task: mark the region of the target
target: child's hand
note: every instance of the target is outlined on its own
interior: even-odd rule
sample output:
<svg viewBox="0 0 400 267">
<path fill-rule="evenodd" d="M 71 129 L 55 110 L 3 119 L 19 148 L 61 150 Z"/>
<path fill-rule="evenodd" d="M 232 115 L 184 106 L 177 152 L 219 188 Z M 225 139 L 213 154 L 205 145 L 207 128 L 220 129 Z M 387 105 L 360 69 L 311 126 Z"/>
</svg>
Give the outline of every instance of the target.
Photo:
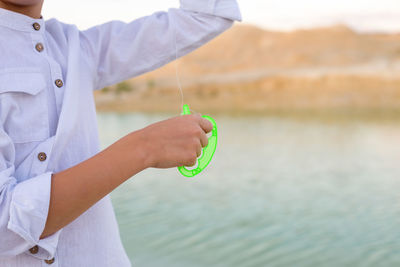
<svg viewBox="0 0 400 267">
<path fill-rule="evenodd" d="M 141 146 L 146 157 L 146 165 L 149 167 L 160 168 L 168 168 L 182 166 L 191 166 L 195 165 L 197 161 L 197 157 L 201 155 L 202 147 L 208 146 L 208 140 L 206 133 L 211 132 L 213 128 L 213 124 L 206 119 L 202 118 L 198 113 L 194 115 L 187 115 L 176 117 L 153 124 L 137 132 L 140 136 Z"/>
</svg>

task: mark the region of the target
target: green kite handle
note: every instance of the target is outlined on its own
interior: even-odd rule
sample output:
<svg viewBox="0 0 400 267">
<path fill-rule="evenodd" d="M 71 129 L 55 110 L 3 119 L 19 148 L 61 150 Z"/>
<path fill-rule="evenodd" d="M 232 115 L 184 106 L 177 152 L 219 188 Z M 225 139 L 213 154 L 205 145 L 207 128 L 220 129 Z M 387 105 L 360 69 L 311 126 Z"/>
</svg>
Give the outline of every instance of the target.
<svg viewBox="0 0 400 267">
<path fill-rule="evenodd" d="M 208 116 L 204 116 L 202 117 L 210 121 L 213 125 L 213 131 L 212 129 L 211 135 L 208 139 L 208 145 L 202 149 L 202 154 L 197 160 L 196 168 L 192 169 L 189 167 L 182 166 L 177 168 L 179 171 L 183 176 L 191 178 L 203 171 L 208 165 L 211 161 L 214 154 L 216 150 L 217 144 L 217 127 L 216 123 L 214 119 Z M 188 105 L 184 105 L 183 107 L 183 111 L 182 115 L 187 115 L 191 114 L 190 109 Z"/>
</svg>

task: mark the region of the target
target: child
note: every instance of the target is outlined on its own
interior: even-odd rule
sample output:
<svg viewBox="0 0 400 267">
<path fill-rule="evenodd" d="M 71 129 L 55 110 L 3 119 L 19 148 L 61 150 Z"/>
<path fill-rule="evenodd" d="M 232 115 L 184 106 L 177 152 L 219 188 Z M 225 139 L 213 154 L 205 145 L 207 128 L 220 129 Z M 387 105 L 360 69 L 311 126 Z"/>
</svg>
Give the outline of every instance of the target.
<svg viewBox="0 0 400 267">
<path fill-rule="evenodd" d="M 230 27 L 234 20 L 241 20 L 239 8 L 235 0 L 181 0 L 181 8 L 158 13 L 138 19 L 127 24 L 114 21 L 82 31 L 71 25 L 65 24 L 53 19 L 45 21 L 41 15 L 43 0 L 0 0 L 0 266 L 14 267 L 31 266 L 101 267 L 105 266 L 118 267 L 131 266 L 121 242 L 114 212 L 108 194 L 126 180 L 146 168 L 168 168 L 185 165 L 193 166 L 203 147 L 207 145 L 206 133 L 212 131 L 212 124 L 198 115 L 179 116 L 157 123 L 127 135 L 103 151 L 99 151 L 99 146 L 93 90 L 100 89 L 157 68 L 175 59 L 175 36 L 179 56 L 185 55 L 210 40 Z"/>
</svg>

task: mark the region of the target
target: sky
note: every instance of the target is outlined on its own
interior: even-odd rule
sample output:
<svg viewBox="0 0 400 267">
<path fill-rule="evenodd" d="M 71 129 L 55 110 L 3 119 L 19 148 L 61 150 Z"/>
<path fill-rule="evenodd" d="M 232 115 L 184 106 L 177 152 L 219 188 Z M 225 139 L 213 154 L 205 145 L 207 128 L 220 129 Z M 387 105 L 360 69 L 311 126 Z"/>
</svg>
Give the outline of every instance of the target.
<svg viewBox="0 0 400 267">
<path fill-rule="evenodd" d="M 345 24 L 358 31 L 363 32 L 400 32 L 400 0 L 238 0 L 243 15 L 243 23 L 256 25 L 270 30 L 287 31 L 303 28 L 323 27 L 338 24 Z M 82 30 L 98 24 L 113 20 L 131 21 L 139 17 L 145 16 L 157 11 L 179 6 L 179 0 L 148 0 L 142 1 L 126 0 L 46 0 L 44 6 L 42 14 L 47 19 L 54 17 L 64 22 L 75 24 Z"/>
</svg>

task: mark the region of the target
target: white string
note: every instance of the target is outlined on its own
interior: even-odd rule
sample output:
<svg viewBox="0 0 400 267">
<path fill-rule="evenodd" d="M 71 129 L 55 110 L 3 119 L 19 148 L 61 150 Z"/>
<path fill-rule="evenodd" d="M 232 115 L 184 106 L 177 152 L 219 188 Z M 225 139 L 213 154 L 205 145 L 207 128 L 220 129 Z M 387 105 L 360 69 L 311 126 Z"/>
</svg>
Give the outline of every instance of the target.
<svg viewBox="0 0 400 267">
<path fill-rule="evenodd" d="M 176 78 L 177 82 L 181 97 L 181 107 L 183 107 L 184 103 L 184 96 L 182 87 L 179 75 L 178 66 L 178 57 L 177 40 L 177 35 L 176 31 L 177 27 L 175 27 L 175 36 L 174 40 L 175 48 L 175 65 L 174 63 Z M 191 113 L 198 113 L 194 110 L 190 109 Z"/>
<path fill-rule="evenodd" d="M 175 40 L 174 38 L 175 44 L 175 62 L 174 67 L 175 65 L 175 70 L 176 78 L 180 93 L 181 97 L 181 107 L 183 107 L 184 103 L 184 96 L 178 71 L 178 56 L 177 41 L 176 26 L 175 29 Z"/>
</svg>

